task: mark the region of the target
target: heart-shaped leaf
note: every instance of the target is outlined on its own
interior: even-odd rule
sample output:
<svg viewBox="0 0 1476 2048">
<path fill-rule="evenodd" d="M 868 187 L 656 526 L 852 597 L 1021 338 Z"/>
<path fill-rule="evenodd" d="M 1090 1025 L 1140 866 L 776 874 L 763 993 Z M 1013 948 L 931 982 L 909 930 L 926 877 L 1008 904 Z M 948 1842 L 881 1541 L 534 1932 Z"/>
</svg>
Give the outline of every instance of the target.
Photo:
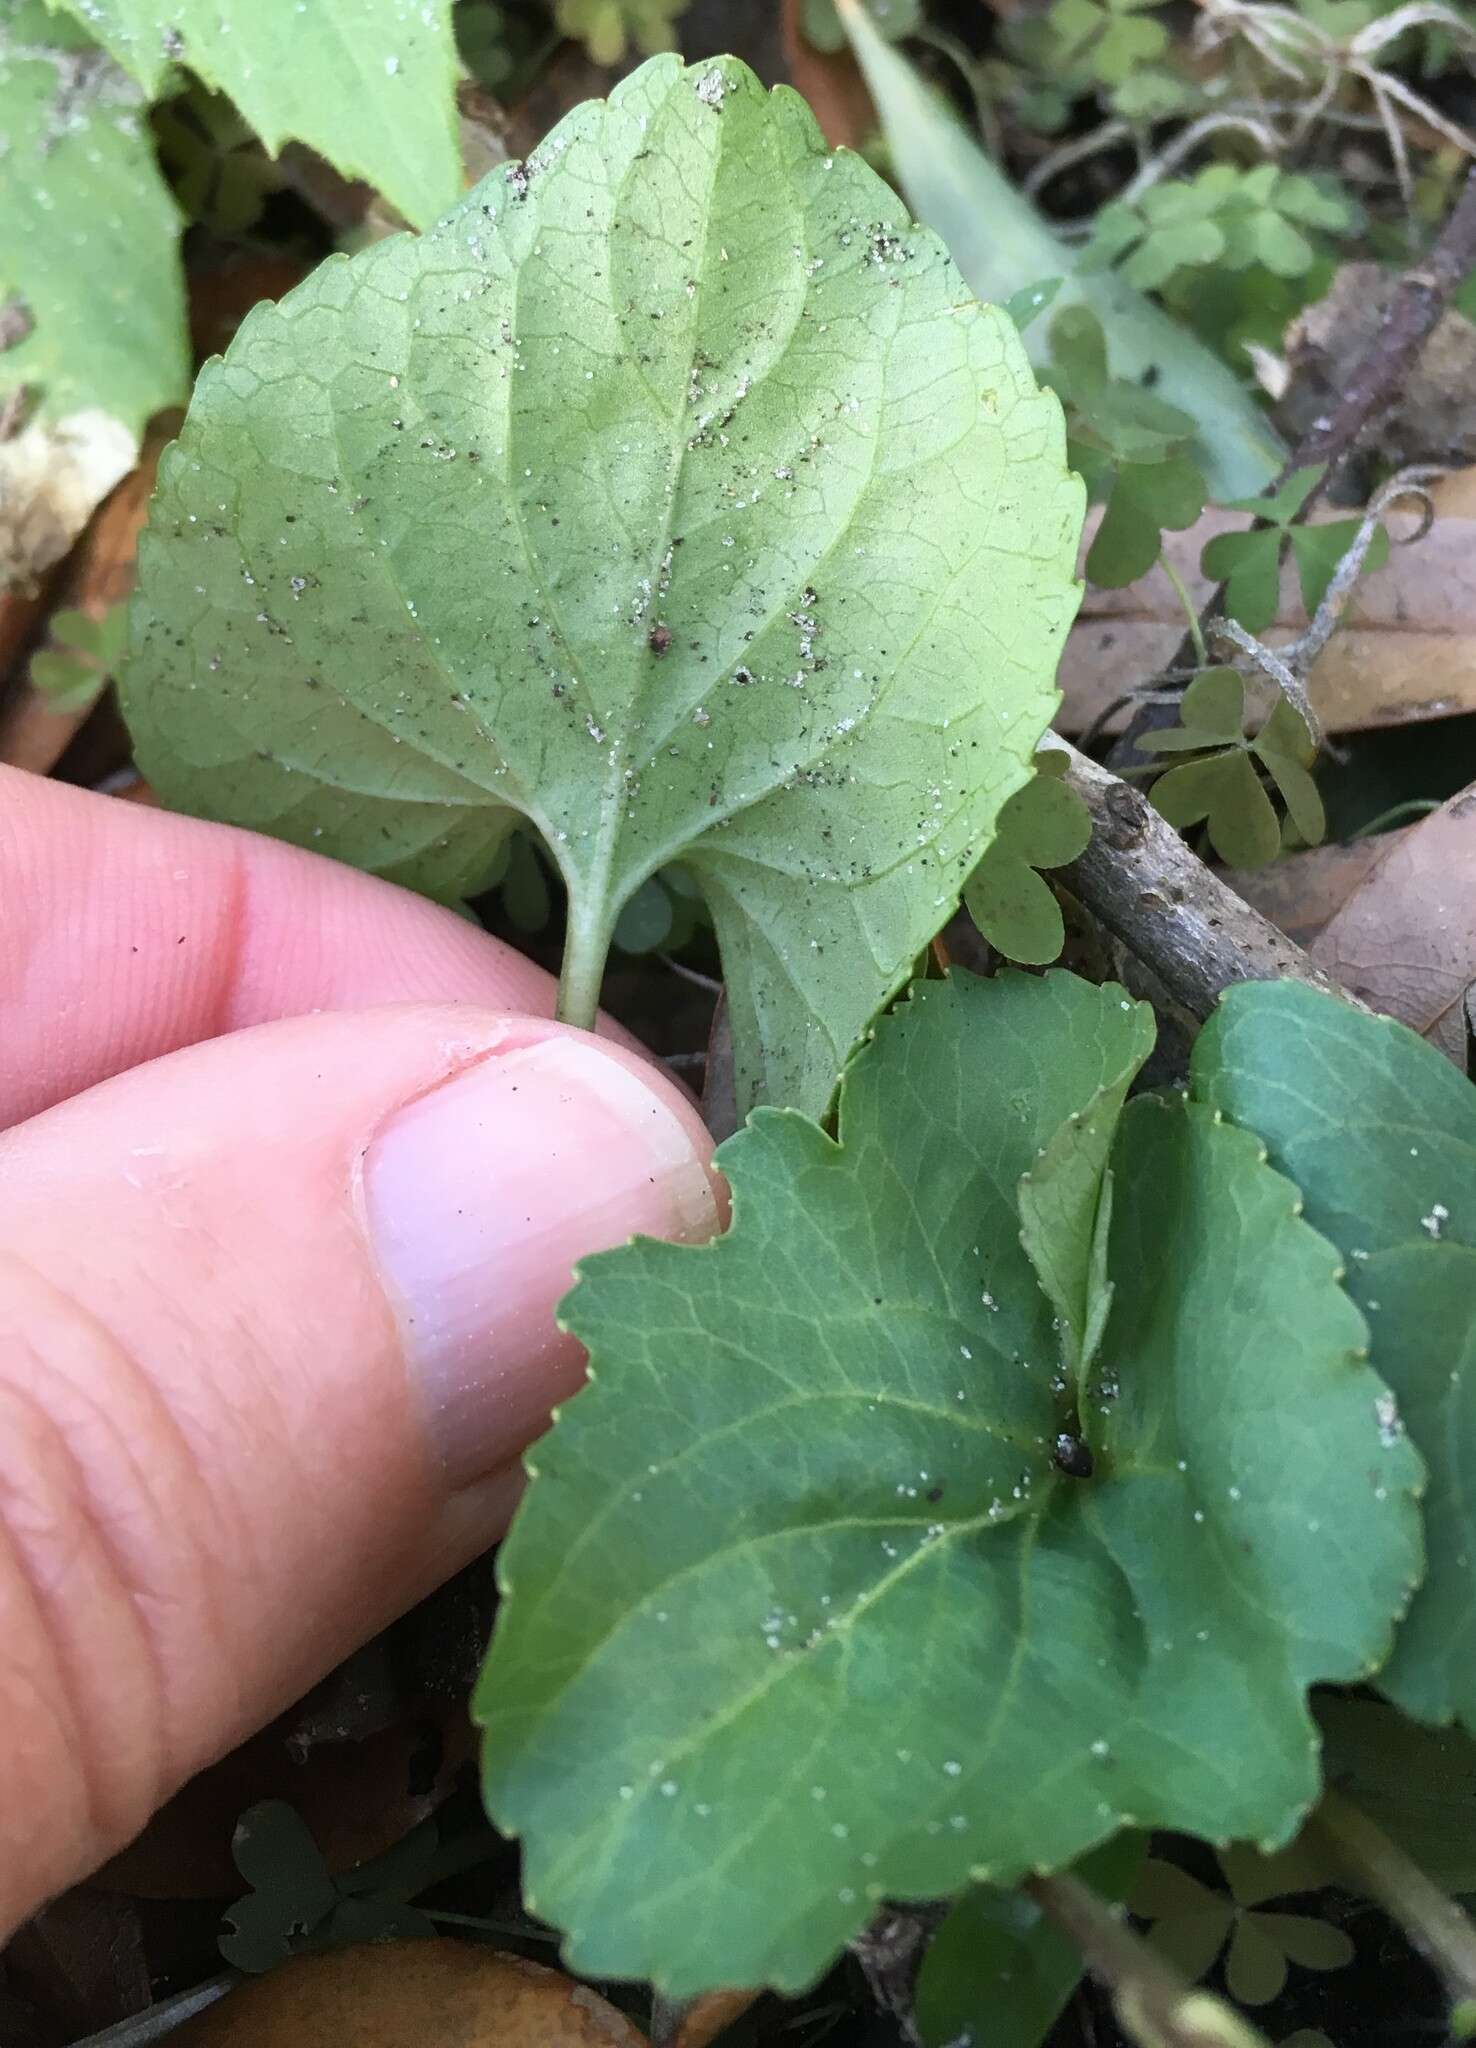
<svg viewBox="0 0 1476 2048">
<path fill-rule="evenodd" d="M 1235 748 L 1171 768 L 1154 783 L 1151 794 L 1153 805 L 1171 824 L 1183 828 L 1205 821 L 1214 852 L 1229 865 L 1241 868 L 1262 867 L 1275 858 L 1281 847 L 1281 824 L 1246 752 Z"/>
<path fill-rule="evenodd" d="M 1000 814 L 995 839 L 965 885 L 964 901 L 979 930 L 1006 958 L 1023 964 L 1044 965 L 1058 958 L 1064 942 L 1064 923 L 1056 898 L 1037 870 L 1064 866 L 1079 856 L 1091 838 L 1091 818 L 1081 798 L 1061 779 L 1068 758 L 1063 749 L 1048 746 L 1036 754 L 1036 774 L 1007 801 Z"/>
<path fill-rule="evenodd" d="M 719 1154 L 734 1190 L 733 1228 L 701 1250 L 643 1242 L 588 1262 L 564 1314 L 591 1352 L 591 1380 L 532 1455 L 533 1485 L 502 1556 L 505 1603 L 477 1696 L 489 1806 L 500 1825 L 523 1835 L 529 1906 L 569 1930 L 569 1954 L 589 1973 L 652 1977 L 675 1995 L 722 1983 L 804 1985 L 885 1896 L 924 1897 L 1069 1861 L 1131 1819 L 1216 1837 L 1286 1838 L 1317 1792 L 1317 1738 L 1304 1695 L 1313 1680 L 1364 1677 L 1379 1663 L 1419 1565 L 1418 1458 L 1403 1438 L 1383 1439 L 1362 1320 L 1337 1283 L 1336 1253 L 1296 1213 L 1296 1189 L 1266 1166 L 1259 1142 L 1198 1105 L 1144 1098 L 1124 1111 L 1113 1152 L 1112 1309 L 1079 1411 L 1060 1363 L 1052 1312 L 1020 1244 L 1016 1188 L 1054 1132 L 1120 1075 L 1136 1022 L 1123 994 L 1060 975 L 925 984 L 853 1064 L 842 1092 L 839 1144 L 794 1113 L 762 1112 Z"/>
<path fill-rule="evenodd" d="M 1410 1712 L 1437 1722 L 1457 1717 L 1476 1732 L 1476 1181 L 1476 1090 L 1446 1059 L 1402 1025 L 1290 982 L 1242 985 L 1228 992 L 1195 1045 L 1192 1082 L 1197 1095 L 1264 1138 L 1273 1162 L 1302 1186 L 1309 1220 L 1337 1245 L 1347 1262 L 1346 1286 L 1368 1316 L 1375 1364 L 1393 1392 L 1381 1412 L 1381 1429 L 1392 1440 L 1406 1427 L 1430 1467 L 1425 1512 L 1429 1565 L 1379 1685 Z"/>
<path fill-rule="evenodd" d="M 273 1968 L 332 1916 L 342 1897 L 309 1828 L 293 1807 L 281 1800 L 268 1800 L 251 1807 L 237 1824 L 232 1847 L 235 1863 L 251 1888 L 224 1916 L 231 1931 L 221 1937 L 220 1947 L 225 1960 L 252 1974 Z"/>
<path fill-rule="evenodd" d="M 1204 479 L 1194 460 L 1180 454 L 1151 462 L 1122 461 L 1117 468 L 1106 501 L 1103 517 L 1086 559 L 1087 578 L 1102 588 L 1121 588 L 1145 575 L 1160 555 L 1162 529 L 1182 530 L 1192 525 L 1202 512 L 1205 498 Z"/>
<path fill-rule="evenodd" d="M 570 886 L 564 1014 L 592 1022 L 601 967 L 620 908 L 655 870 L 680 854 L 704 886 L 724 956 L 743 1107 L 759 1098 L 822 1108 L 846 1053 L 955 903 L 1054 708 L 1053 667 L 1078 596 L 1072 572 L 1082 510 L 1055 397 L 1038 391 L 1011 321 L 973 303 L 946 253 L 856 156 L 829 153 L 804 103 L 727 58 L 690 69 L 661 57 L 563 122 L 526 164 L 497 171 L 432 232 L 329 263 L 278 307 L 259 307 L 199 385 L 180 443 L 166 459 L 142 560 L 129 707 L 144 769 L 170 800 L 281 834 L 442 893 L 474 893 L 517 812 L 534 819 Z"/>
</svg>

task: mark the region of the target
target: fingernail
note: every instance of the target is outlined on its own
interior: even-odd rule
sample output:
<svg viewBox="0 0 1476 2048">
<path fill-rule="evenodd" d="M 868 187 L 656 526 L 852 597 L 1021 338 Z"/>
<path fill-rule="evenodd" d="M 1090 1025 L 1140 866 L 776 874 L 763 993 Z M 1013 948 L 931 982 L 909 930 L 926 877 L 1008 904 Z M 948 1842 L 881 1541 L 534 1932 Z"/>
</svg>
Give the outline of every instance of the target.
<svg viewBox="0 0 1476 2048">
<path fill-rule="evenodd" d="M 365 1163 L 365 1211 L 378 1266 L 401 1327 L 408 1362 L 424 1403 L 428 1428 L 453 1486 L 466 1485 L 516 1455 L 544 1426 L 550 1407 L 580 1384 L 584 1353 L 553 1321 L 576 1260 L 639 1234 L 700 1241 L 713 1233 L 720 1219 L 699 1123 L 654 1074 L 650 1079 L 592 1041 L 559 1035 L 489 1057 L 398 1112 L 372 1142 Z"/>
</svg>

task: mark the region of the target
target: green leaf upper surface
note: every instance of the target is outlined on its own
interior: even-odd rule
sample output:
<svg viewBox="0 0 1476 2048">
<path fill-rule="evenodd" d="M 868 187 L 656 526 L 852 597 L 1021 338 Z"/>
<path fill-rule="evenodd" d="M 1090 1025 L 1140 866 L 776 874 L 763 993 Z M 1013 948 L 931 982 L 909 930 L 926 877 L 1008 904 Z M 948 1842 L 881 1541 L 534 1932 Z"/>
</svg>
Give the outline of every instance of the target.
<svg viewBox="0 0 1476 2048">
<path fill-rule="evenodd" d="M 79 21 L 153 97 L 173 63 L 185 65 L 212 88 L 229 94 L 273 154 L 290 138 L 307 143 L 346 174 L 371 181 L 416 225 L 426 224 L 454 199 L 461 182 L 454 95 L 458 65 L 448 0 L 215 0 L 50 0 Z"/>
<path fill-rule="evenodd" d="M 1426 1579 L 1402 1626 L 1380 1686 L 1409 1711 L 1436 1722 L 1457 1716 L 1476 1731 L 1476 1090 L 1452 1065 L 1405 1027 L 1294 983 L 1246 985 L 1229 991 L 1194 1047 L 1194 1092 L 1263 1137 L 1274 1162 L 1303 1188 L 1308 1219 L 1337 1245 L 1347 1262 L 1346 1285 L 1368 1316 L 1375 1364 L 1399 1403 L 1385 1412 L 1385 1434 L 1406 1428 L 1430 1467 L 1425 1512 L 1429 1561 Z"/>
<path fill-rule="evenodd" d="M 727 58 L 690 69 L 660 57 L 562 123 L 524 167 L 498 170 L 432 232 L 328 263 L 278 307 L 259 307 L 200 382 L 180 442 L 165 462 L 143 550 L 128 707 L 144 768 L 169 800 L 285 835 L 440 892 L 474 892 L 515 812 L 534 819 L 570 885 L 571 977 L 586 1000 L 620 907 L 654 870 L 680 855 L 702 882 L 723 951 L 744 1106 L 759 1098 L 821 1109 L 845 1055 L 954 904 L 1055 707 L 1055 660 L 1074 609 L 1082 488 L 1066 469 L 1059 403 L 1036 387 L 1010 320 L 973 303 L 945 252 L 855 155 L 828 152 L 804 103 Z"/>
<path fill-rule="evenodd" d="M 0 349 L 0 402 L 19 385 L 28 388 L 38 419 L 51 425 L 95 412 L 115 422 L 122 452 L 117 474 L 127 469 L 149 418 L 161 407 L 184 399 L 189 377 L 178 215 L 155 163 L 139 88 L 68 23 L 51 19 L 36 0 L 0 0 L 0 306 L 16 302 L 26 331 L 16 343 Z"/>
<path fill-rule="evenodd" d="M 587 1972 L 652 1977 L 675 1994 L 724 1983 L 803 1985 L 885 1896 L 930 1896 L 1067 1862 L 1130 1819 L 1216 1836 L 1285 1838 L 1318 1789 L 1316 1735 L 1302 1695 L 1314 1678 L 1363 1676 L 1380 1660 L 1418 1565 L 1417 1458 L 1404 1440 L 1381 1441 L 1362 1321 L 1337 1283 L 1334 1251 L 1294 1214 L 1295 1190 L 1266 1166 L 1258 1143 L 1195 1104 L 1134 1102 L 1118 1127 L 1110 1266 L 1119 1283 L 1081 1416 L 1096 1475 L 1069 1479 L 1053 1457 L 1072 1414 L 1050 1311 L 1019 1242 L 1016 1186 L 1056 1129 L 1120 1074 L 1133 1019 L 1121 993 L 1058 975 L 924 984 L 854 1063 L 843 1089 L 839 1145 L 797 1115 L 763 1111 L 720 1154 L 735 1194 L 732 1230 L 702 1250 L 644 1243 L 588 1261 L 564 1314 L 591 1352 L 591 1380 L 533 1454 L 534 1484 L 501 1558 L 506 1599 L 477 1698 L 489 1810 L 524 1841 L 529 1906 L 569 1930 L 569 1955 Z"/>
</svg>

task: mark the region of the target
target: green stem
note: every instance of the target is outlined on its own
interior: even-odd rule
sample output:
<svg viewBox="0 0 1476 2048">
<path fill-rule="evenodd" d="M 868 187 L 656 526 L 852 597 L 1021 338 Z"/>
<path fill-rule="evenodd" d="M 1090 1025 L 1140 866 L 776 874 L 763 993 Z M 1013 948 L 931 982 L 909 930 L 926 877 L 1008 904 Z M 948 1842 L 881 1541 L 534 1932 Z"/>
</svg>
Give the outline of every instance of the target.
<svg viewBox="0 0 1476 2048">
<path fill-rule="evenodd" d="M 1264 2037 L 1215 1995 L 1196 1986 L 1142 1939 L 1111 1906 L 1070 1872 L 1025 1880 L 1021 1888 L 1076 1942 L 1091 1973 L 1109 1989 L 1122 2030 L 1141 2048 L 1270 2048 Z"/>
<path fill-rule="evenodd" d="M 1203 668 L 1209 665 L 1207 649 L 1200 618 L 1183 581 L 1174 568 L 1166 555 L 1161 553 L 1159 559 L 1159 565 L 1175 590 L 1185 614 L 1189 636 L 1193 645 L 1199 666 Z"/>
<path fill-rule="evenodd" d="M 438 1909 L 417 1908 L 425 1917 L 438 1925 L 454 1926 L 487 1933 L 502 1939 L 519 1938 L 546 1944 L 556 1943 L 560 1936 L 552 1932 L 515 1922 L 506 1922 Z"/>
<path fill-rule="evenodd" d="M 1306 1825 L 1309 1833 L 1331 1851 L 1358 1889 L 1382 1907 L 1441 1975 L 1455 2005 L 1451 2027 L 1464 2037 L 1476 2026 L 1476 1925 L 1381 1828 L 1340 1792 L 1329 1787 Z"/>
<path fill-rule="evenodd" d="M 587 1030 L 595 1030 L 598 1012 L 600 991 L 611 940 L 613 920 L 607 913 L 596 918 L 581 910 L 572 889 L 556 1011 L 559 1021 Z"/>
<path fill-rule="evenodd" d="M 1384 833 L 1406 818 L 1423 817 L 1441 808 L 1441 800 L 1432 798 L 1413 798 L 1393 806 L 1350 834 L 1349 843 Z"/>
</svg>

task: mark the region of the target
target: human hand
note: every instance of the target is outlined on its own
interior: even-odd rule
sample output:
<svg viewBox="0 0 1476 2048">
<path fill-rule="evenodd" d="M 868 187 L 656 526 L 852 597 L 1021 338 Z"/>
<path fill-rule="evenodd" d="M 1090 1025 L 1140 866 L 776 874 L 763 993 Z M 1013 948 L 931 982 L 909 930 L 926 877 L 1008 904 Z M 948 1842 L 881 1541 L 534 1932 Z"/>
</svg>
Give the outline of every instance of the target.
<svg viewBox="0 0 1476 2048">
<path fill-rule="evenodd" d="M 447 911 L 294 848 L 0 770 L 0 1913 L 0 1933 L 118 1849 L 177 1786 L 301 1694 L 318 1676 L 501 1534 L 519 1492 L 518 1454 L 581 1376 L 581 1352 L 552 1322 L 574 1259 L 636 1233 L 701 1239 L 717 1227 L 722 1199 L 701 1120 L 678 1090 L 630 1047 L 553 1024 L 551 979 Z"/>
</svg>

